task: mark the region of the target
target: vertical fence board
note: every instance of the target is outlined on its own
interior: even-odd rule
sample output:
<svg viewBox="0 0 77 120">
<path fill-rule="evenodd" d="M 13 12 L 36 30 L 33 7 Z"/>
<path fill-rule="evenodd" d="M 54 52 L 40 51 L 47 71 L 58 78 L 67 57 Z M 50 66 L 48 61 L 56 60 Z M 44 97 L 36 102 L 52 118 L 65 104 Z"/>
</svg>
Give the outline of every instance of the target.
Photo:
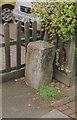
<svg viewBox="0 0 77 120">
<path fill-rule="evenodd" d="M 63 43 L 60 39 L 60 47 L 59 45 L 60 49 L 59 60 L 60 65 L 60 69 L 61 71 L 61 66 L 63 62 L 62 60 L 63 58 Z"/>
<path fill-rule="evenodd" d="M 70 76 L 73 76 L 75 73 L 74 63 L 75 61 L 75 53 L 74 55 L 75 51 L 75 48 L 74 50 L 75 46 L 75 41 L 73 40 L 71 41 L 70 42 L 69 52 L 68 61 L 68 67 L 70 71 L 71 71 Z"/>
<path fill-rule="evenodd" d="M 29 22 L 25 22 L 25 48 L 27 52 L 27 44 L 28 44 L 30 40 L 29 31 L 30 33 L 29 26 Z"/>
<path fill-rule="evenodd" d="M 5 62 L 6 72 L 10 72 L 10 66 L 11 68 L 10 63 L 10 38 L 9 29 L 9 25 L 10 24 L 6 23 L 4 25 L 4 33 L 5 47 Z"/>
<path fill-rule="evenodd" d="M 21 66 L 21 23 L 19 21 L 17 24 L 17 47 L 16 45 L 17 51 L 17 68 L 18 70 Z"/>
<path fill-rule="evenodd" d="M 37 22 L 35 21 L 33 22 L 32 23 L 32 33 L 33 41 L 36 41 L 37 39 Z"/>
<path fill-rule="evenodd" d="M 46 32 L 41 30 L 40 33 L 40 40 L 43 40 L 44 34 Z"/>
<path fill-rule="evenodd" d="M 48 31 L 49 30 L 45 29 L 45 32 L 43 40 L 45 41 L 49 41 Z"/>
</svg>

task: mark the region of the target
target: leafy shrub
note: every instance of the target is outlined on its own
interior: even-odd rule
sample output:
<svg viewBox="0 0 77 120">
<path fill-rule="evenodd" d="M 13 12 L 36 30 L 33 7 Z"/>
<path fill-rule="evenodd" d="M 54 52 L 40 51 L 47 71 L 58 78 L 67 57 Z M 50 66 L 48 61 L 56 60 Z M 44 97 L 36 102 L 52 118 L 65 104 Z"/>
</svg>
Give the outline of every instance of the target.
<svg viewBox="0 0 77 120">
<path fill-rule="evenodd" d="M 33 12 L 40 17 L 43 22 L 43 28 L 46 28 L 47 29 L 50 36 L 50 39 L 53 44 L 58 38 L 58 40 L 62 40 L 64 43 L 64 41 L 75 40 L 77 41 L 76 38 L 77 40 L 77 2 L 74 2 L 77 0 L 72 0 L 70 3 L 70 0 L 67 1 L 67 0 L 64 2 L 52 2 L 52 0 L 44 0 L 47 2 L 39 2 L 36 0 L 37 2 L 32 3 L 34 4 Z M 76 48 L 76 56 L 77 54 L 77 46 Z"/>
<path fill-rule="evenodd" d="M 47 28 L 51 37 L 51 40 L 56 40 L 56 36 L 60 39 L 64 41 L 73 40 L 75 39 L 75 31 L 77 28 L 77 2 L 54 2 L 46 0 L 48 1 L 46 2 L 38 2 L 38 1 L 34 3 L 34 7 L 33 12 L 39 16 L 43 21 L 45 26 L 45 28 Z"/>
</svg>

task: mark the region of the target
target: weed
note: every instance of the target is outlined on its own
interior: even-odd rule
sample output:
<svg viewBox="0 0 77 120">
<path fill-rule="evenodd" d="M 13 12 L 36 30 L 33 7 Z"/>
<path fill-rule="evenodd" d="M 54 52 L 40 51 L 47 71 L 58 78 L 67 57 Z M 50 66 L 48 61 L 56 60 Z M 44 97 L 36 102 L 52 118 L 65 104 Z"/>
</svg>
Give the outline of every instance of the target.
<svg viewBox="0 0 77 120">
<path fill-rule="evenodd" d="M 54 97 L 58 97 L 62 95 L 61 94 L 58 90 L 57 88 L 56 90 L 56 88 L 43 85 L 41 85 L 38 90 L 40 94 L 41 95 L 45 97 L 47 96 L 51 97 L 50 96 Z"/>
</svg>

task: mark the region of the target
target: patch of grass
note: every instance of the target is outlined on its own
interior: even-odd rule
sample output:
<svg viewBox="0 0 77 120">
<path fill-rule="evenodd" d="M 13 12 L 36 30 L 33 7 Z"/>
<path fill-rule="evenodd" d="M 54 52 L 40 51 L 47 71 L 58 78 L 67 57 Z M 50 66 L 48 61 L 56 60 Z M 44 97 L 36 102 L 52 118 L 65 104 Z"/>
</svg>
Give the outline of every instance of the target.
<svg viewBox="0 0 77 120">
<path fill-rule="evenodd" d="M 54 97 L 58 97 L 62 95 L 61 94 L 58 90 L 57 88 L 56 90 L 56 88 L 43 85 L 41 86 L 40 86 L 38 90 L 40 94 L 41 95 L 45 97 L 47 96 L 51 97 L 50 96 Z"/>
</svg>

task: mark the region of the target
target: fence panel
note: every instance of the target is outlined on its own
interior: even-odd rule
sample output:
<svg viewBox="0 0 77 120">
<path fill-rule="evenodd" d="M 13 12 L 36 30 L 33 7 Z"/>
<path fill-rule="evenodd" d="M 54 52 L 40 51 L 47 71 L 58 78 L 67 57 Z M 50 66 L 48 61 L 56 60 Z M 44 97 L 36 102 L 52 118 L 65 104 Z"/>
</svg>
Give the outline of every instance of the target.
<svg viewBox="0 0 77 120">
<path fill-rule="evenodd" d="M 24 47 L 25 49 L 25 53 L 27 49 L 27 44 L 31 41 L 36 41 L 37 39 L 37 23 L 35 20 L 32 24 L 32 28 L 30 28 L 30 26 L 29 22 L 27 22 L 23 25 L 25 25 L 24 28 L 24 37 L 22 40 L 21 33 L 21 24 L 19 21 L 16 25 L 16 29 L 17 27 L 16 32 L 18 33 L 16 33 L 17 35 L 16 40 L 13 40 L 13 38 L 11 42 L 10 34 L 9 23 L 5 23 L 4 26 L 4 37 L 3 35 L 5 42 L 0 45 L 0 47 L 4 47 L 5 49 L 5 65 L 6 63 L 5 69 L 4 69 L 0 71 L 1 75 L 0 73 L 0 78 L 1 78 L 3 83 L 4 82 L 11 80 L 17 79 L 21 77 L 24 77 L 25 73 L 25 64 L 21 63 L 21 49 L 22 51 L 21 47 Z M 16 47 L 16 51 L 15 51 L 16 53 L 16 66 L 12 67 L 14 66 L 11 66 L 11 46 L 12 46 L 15 45 Z M 13 59 L 15 59 L 15 53 L 13 53 L 14 55 Z M 25 55 L 26 57 L 26 52 Z M 15 49 L 15 47 L 13 48 Z"/>
<path fill-rule="evenodd" d="M 54 73 L 56 74 L 54 75 L 56 79 L 60 81 L 69 86 L 72 85 L 73 81 L 74 83 L 75 71 L 74 65 L 75 61 L 74 58 L 75 58 L 74 54 L 75 52 L 74 47 L 75 49 L 75 41 L 71 40 L 73 41 L 64 42 L 63 44 L 61 41 L 58 41 L 57 45 L 58 43 L 57 48 L 59 48 L 59 50 L 60 51 L 56 52 L 55 63 L 56 68 Z"/>
</svg>

